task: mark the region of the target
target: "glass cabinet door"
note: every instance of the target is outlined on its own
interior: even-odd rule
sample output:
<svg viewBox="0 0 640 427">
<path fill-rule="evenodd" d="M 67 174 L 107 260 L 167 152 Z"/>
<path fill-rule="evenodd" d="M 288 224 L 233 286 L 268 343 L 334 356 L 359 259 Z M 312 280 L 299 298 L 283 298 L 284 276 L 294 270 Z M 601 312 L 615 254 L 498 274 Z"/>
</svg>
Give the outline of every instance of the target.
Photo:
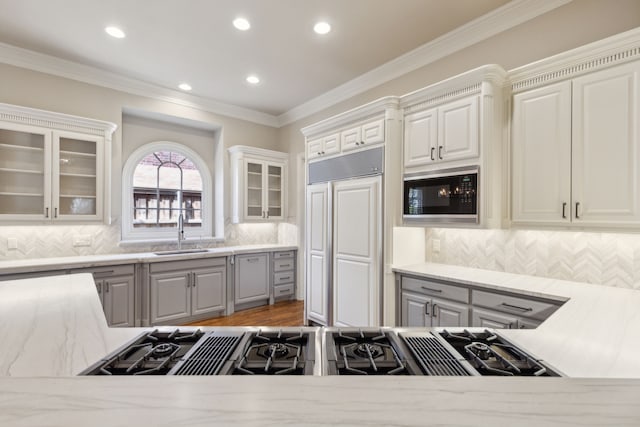
<svg viewBox="0 0 640 427">
<path fill-rule="evenodd" d="M 55 132 L 53 148 L 53 183 L 54 219 L 99 219 L 102 215 L 102 161 L 103 142 L 102 138 L 63 132 Z"/>
<path fill-rule="evenodd" d="M 245 165 L 246 175 L 246 193 L 245 202 L 246 210 L 245 214 L 247 218 L 264 218 L 266 209 L 263 209 L 263 164 L 259 162 L 247 161 Z"/>
<path fill-rule="evenodd" d="M 4 124 L 0 132 L 0 217 L 11 219 L 42 219 L 50 216 L 50 208 L 49 204 L 50 196 L 50 147 L 51 141 L 50 132 L 42 131 L 19 125 Z"/>
<path fill-rule="evenodd" d="M 283 167 L 279 165 L 268 164 L 267 169 L 267 206 L 268 218 L 281 218 L 283 215 Z"/>
</svg>

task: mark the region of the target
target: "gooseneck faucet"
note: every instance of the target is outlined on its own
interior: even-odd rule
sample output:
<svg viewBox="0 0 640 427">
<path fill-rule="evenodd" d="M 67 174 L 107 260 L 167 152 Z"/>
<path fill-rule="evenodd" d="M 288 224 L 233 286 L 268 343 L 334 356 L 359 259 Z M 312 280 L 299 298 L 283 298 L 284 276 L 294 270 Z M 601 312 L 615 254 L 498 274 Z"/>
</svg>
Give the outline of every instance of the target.
<svg viewBox="0 0 640 427">
<path fill-rule="evenodd" d="M 178 246 L 178 250 L 181 250 L 182 242 L 184 239 L 184 221 L 183 214 L 181 213 L 178 218 L 178 235 L 177 240 Z"/>
</svg>

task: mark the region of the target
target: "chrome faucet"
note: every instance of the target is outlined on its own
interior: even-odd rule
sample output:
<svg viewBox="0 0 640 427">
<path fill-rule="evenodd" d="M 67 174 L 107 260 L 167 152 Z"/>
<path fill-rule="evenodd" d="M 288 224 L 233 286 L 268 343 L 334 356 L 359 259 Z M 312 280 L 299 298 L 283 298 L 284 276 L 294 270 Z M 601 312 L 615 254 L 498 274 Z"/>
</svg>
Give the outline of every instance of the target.
<svg viewBox="0 0 640 427">
<path fill-rule="evenodd" d="M 178 218 L 178 235 L 177 240 L 178 246 L 178 250 L 181 250 L 182 242 L 184 239 L 184 221 L 183 214 L 181 213 Z"/>
</svg>

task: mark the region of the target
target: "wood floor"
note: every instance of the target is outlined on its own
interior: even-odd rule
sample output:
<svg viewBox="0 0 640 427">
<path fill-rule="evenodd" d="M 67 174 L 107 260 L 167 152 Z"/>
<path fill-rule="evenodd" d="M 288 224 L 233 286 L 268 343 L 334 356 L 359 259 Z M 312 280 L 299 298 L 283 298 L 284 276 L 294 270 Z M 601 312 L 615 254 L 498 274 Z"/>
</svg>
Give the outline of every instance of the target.
<svg viewBox="0 0 640 427">
<path fill-rule="evenodd" d="M 294 301 L 279 302 L 273 305 L 268 305 L 241 311 L 230 315 L 188 324 L 188 326 L 303 326 L 303 301 Z"/>
</svg>

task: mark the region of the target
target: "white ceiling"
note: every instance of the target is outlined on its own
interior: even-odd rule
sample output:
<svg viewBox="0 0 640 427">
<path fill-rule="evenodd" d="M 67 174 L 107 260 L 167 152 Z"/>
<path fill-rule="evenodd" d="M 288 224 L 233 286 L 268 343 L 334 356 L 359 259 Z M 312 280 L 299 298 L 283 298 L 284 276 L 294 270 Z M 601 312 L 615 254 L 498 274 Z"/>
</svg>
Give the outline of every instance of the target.
<svg viewBox="0 0 640 427">
<path fill-rule="evenodd" d="M 171 89 L 186 80 L 193 86 L 193 95 L 274 115 L 279 115 L 505 4 L 507 0 L 152 0 L 0 0 L 0 42 L 95 67 Z M 322 18 L 332 24 L 332 33 L 320 37 L 312 31 L 313 24 Z M 106 25 L 118 25 L 128 34 L 124 40 L 113 39 L 104 33 Z M 252 28 L 246 32 L 236 31 L 231 22 L 238 15 L 251 20 Z M 249 73 L 257 73 L 263 80 L 256 88 L 244 82 Z"/>
</svg>

